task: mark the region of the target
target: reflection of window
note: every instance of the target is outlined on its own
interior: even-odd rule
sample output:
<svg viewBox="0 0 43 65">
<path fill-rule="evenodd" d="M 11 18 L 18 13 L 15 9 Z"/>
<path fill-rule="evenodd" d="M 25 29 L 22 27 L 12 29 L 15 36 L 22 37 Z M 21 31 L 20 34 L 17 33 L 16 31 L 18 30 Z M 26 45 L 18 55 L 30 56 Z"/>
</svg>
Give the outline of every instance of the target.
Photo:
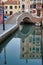
<svg viewBox="0 0 43 65">
<path fill-rule="evenodd" d="M 32 34 L 35 35 L 35 31 L 33 31 Z"/>
<path fill-rule="evenodd" d="M 24 54 L 22 54 L 22 57 L 24 57 Z"/>
<path fill-rule="evenodd" d="M 22 51 L 24 51 L 24 47 L 23 46 Z"/>
<path fill-rule="evenodd" d="M 34 57 L 35 57 L 35 55 L 31 55 Z"/>
<path fill-rule="evenodd" d="M 33 41 L 33 44 L 35 44 L 35 41 Z"/>
<path fill-rule="evenodd" d="M 31 44 L 32 41 L 32 37 L 29 37 L 29 41 Z"/>
<path fill-rule="evenodd" d="M 31 47 L 30 50 L 31 52 Z"/>
<path fill-rule="evenodd" d="M 31 55 L 30 56 L 31 58 Z"/>
<path fill-rule="evenodd" d="M 35 47 L 33 47 L 33 50 L 35 50 Z"/>
<path fill-rule="evenodd" d="M 36 55 L 36 57 L 39 57 L 39 55 Z"/>
<path fill-rule="evenodd" d="M 33 42 L 35 42 L 35 37 L 33 37 Z"/>
<path fill-rule="evenodd" d="M 36 52 L 39 52 L 39 48 L 36 48 Z"/>
<path fill-rule="evenodd" d="M 36 37 L 36 42 L 40 42 L 40 37 Z"/>
</svg>

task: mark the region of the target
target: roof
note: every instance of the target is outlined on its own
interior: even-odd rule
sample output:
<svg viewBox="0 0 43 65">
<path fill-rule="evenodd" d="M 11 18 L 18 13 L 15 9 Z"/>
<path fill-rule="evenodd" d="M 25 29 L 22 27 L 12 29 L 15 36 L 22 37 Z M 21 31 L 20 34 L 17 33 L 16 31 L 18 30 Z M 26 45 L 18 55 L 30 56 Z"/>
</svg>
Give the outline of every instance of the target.
<svg viewBox="0 0 43 65">
<path fill-rule="evenodd" d="M 18 4 L 16 5 L 20 4 L 20 1 L 18 0 L 8 0 L 3 4 L 9 4 L 7 5 L 12 4 Z M 0 0 L 0 5 L 2 5 L 2 1 Z"/>
<path fill-rule="evenodd" d="M 8 0 L 4 3 L 7 4 L 20 4 L 20 1 L 18 0 Z"/>
</svg>

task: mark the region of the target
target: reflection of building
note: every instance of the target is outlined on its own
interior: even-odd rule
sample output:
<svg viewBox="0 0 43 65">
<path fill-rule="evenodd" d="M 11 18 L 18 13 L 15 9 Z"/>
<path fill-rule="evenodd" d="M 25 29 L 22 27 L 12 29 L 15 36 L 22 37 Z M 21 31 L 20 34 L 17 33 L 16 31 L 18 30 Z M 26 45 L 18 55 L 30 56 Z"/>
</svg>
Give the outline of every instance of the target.
<svg viewBox="0 0 43 65">
<path fill-rule="evenodd" d="M 4 5 L 5 7 L 5 15 L 11 15 L 15 13 L 20 11 L 20 1 L 18 0 L 7 0 Z"/>
<path fill-rule="evenodd" d="M 39 30 L 39 36 L 37 33 L 38 30 L 37 29 L 31 32 L 33 33 L 31 34 L 26 38 L 24 43 L 21 42 L 20 47 L 20 58 L 22 59 L 26 59 L 26 63 L 28 60 L 29 59 L 40 59 L 41 57 L 41 35 L 40 34 L 41 30 Z"/>
</svg>

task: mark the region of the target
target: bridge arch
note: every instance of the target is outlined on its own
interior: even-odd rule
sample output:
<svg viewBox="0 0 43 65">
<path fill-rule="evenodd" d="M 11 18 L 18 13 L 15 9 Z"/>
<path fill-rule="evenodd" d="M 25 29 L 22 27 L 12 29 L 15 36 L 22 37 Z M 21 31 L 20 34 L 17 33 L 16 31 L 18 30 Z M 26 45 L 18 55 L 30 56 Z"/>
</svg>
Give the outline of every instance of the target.
<svg viewBox="0 0 43 65">
<path fill-rule="evenodd" d="M 24 19 L 26 18 L 30 19 L 29 20 L 28 23 L 29 21 L 33 23 L 37 22 L 41 22 L 41 18 L 37 18 L 32 16 L 29 12 L 23 12 L 25 13 L 21 13 L 17 18 L 18 23 L 19 25 L 22 21 L 23 22 Z"/>
</svg>

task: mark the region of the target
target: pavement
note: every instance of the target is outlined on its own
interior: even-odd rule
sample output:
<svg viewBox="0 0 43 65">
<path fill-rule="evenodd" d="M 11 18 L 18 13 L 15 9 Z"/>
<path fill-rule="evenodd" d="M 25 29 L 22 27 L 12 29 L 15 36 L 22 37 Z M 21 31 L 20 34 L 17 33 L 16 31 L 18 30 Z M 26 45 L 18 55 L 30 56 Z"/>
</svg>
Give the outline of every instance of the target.
<svg viewBox="0 0 43 65">
<path fill-rule="evenodd" d="M 14 30 L 18 27 L 16 19 L 17 19 L 17 18 L 20 14 L 21 13 L 17 13 L 13 15 L 5 22 L 5 30 L 3 30 L 3 24 L 0 24 L 0 44 L 1 42 L 6 36 L 6 34 L 9 35 L 6 33 L 10 32 L 9 33 L 13 31 L 11 30 Z"/>
</svg>

